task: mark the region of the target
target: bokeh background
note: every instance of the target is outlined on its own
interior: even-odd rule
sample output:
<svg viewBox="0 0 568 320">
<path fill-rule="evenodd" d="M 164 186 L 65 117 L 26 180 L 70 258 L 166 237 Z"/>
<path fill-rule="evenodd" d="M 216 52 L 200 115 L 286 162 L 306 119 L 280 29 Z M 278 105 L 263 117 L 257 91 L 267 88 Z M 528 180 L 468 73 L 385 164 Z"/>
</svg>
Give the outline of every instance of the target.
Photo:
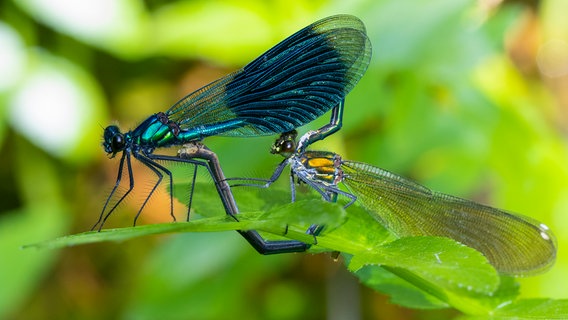
<svg viewBox="0 0 568 320">
<path fill-rule="evenodd" d="M 186 234 L 143 238 L 120 243 L 106 243 L 48 251 L 20 249 L 22 245 L 88 230 L 94 223 L 115 180 L 118 160 L 109 160 L 101 147 L 102 129 L 113 122 L 130 129 L 151 114 L 166 109 L 184 95 L 240 67 L 287 36 L 322 17 L 338 13 L 355 14 L 365 22 L 374 49 L 371 66 L 355 90 L 348 96 L 343 130 L 316 146 L 341 153 L 345 158 L 371 163 L 417 180 L 431 188 L 528 215 L 545 222 L 557 235 L 559 246 L 557 263 L 548 273 L 521 280 L 523 297 L 568 298 L 568 255 L 564 249 L 568 239 L 568 159 L 566 135 L 568 131 L 568 4 L 563 0 L 532 1 L 458 0 L 259 1 L 21 0 L 0 1 L 0 319 L 226 319 L 440 319 L 458 316 L 453 310 L 431 311 L 408 310 L 388 303 L 388 297 L 363 286 L 328 255 L 294 254 L 260 257 L 237 233 Z M 219 155 L 227 176 L 268 176 L 279 160 L 267 152 L 274 137 L 244 139 L 212 137 L 205 143 Z M 166 192 L 154 198 L 140 219 L 143 224 L 169 221 Z M 109 226 L 129 226 L 141 200 L 134 196 L 114 217 Z M 140 171 L 136 181 L 150 188 L 151 175 Z M 311 127 L 326 123 L 323 117 Z"/>
</svg>

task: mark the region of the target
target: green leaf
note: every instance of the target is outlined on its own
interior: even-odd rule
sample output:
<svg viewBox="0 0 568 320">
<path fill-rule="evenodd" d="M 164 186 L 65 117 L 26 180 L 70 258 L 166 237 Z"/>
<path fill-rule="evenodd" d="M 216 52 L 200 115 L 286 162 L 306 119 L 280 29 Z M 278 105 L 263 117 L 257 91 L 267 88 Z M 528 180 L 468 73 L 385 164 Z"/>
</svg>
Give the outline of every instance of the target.
<svg viewBox="0 0 568 320">
<path fill-rule="evenodd" d="M 144 236 L 172 233 L 189 232 L 206 232 L 235 230 L 239 226 L 245 224 L 234 221 L 228 217 L 219 217 L 217 218 L 205 218 L 188 222 L 168 223 L 147 225 L 134 227 L 101 230 L 100 232 L 96 231 L 92 231 L 61 237 L 55 239 L 28 245 L 26 245 L 22 248 L 54 249 L 63 247 L 110 241 L 122 241 Z"/>
<path fill-rule="evenodd" d="M 391 302 L 403 306 L 410 308 L 425 309 L 431 309 L 448 308 L 449 304 L 440 300 L 390 272 L 376 265 L 365 265 L 354 273 L 362 283 L 378 291 L 385 293 L 391 297 Z"/>
<path fill-rule="evenodd" d="M 568 300 L 564 299 L 560 300 L 546 299 L 521 299 L 511 303 L 504 304 L 494 312 L 495 318 L 535 319 L 568 319 Z"/>
<path fill-rule="evenodd" d="M 368 264 L 384 265 L 394 268 L 401 268 L 411 271 L 424 279 L 444 288 L 452 290 L 465 290 L 485 294 L 490 294 L 498 288 L 499 278 L 494 268 L 490 265 L 482 254 L 473 249 L 458 243 L 448 238 L 430 237 L 407 237 L 388 243 L 371 252 L 364 252 L 353 257 L 349 266 L 350 270 L 355 271 Z"/>
<path fill-rule="evenodd" d="M 449 305 L 467 314 L 487 314 L 498 304 L 512 297 L 492 297 L 501 282 L 495 270 L 479 252 L 447 238 L 425 237 L 404 238 L 389 242 L 385 242 L 392 239 L 380 224 L 359 207 L 349 207 L 347 221 L 333 230 L 317 237 L 317 243 L 311 250 L 321 250 L 338 251 L 352 256 L 349 262 L 349 270 L 354 271 L 366 265 L 381 265 L 389 272 L 397 276 L 407 283 L 405 288 L 392 288 L 388 291 L 395 296 L 393 300 L 409 306 L 424 308 L 438 308 Z M 363 271 L 355 274 L 365 276 L 364 282 L 372 283 L 374 288 L 392 285 L 392 277 L 387 278 L 374 274 L 370 276 Z M 289 230 L 286 237 L 302 241 L 309 241 L 309 236 L 297 230 Z M 403 295 L 412 291 L 416 293 L 412 298 Z"/>
<path fill-rule="evenodd" d="M 392 234 L 367 213 L 364 209 L 357 205 L 351 205 L 347 210 L 347 220 L 340 226 L 331 232 L 323 234 L 318 238 L 318 246 L 325 247 L 333 251 L 337 251 L 352 254 L 363 251 L 373 250 L 385 242 L 394 239 Z"/>
<path fill-rule="evenodd" d="M 345 221 L 346 215 L 344 210 L 339 204 L 326 202 L 319 200 L 306 200 L 277 207 L 260 215 L 258 219 L 265 221 L 263 227 L 269 229 L 273 228 L 276 230 L 284 224 L 308 227 L 313 224 L 321 225 L 325 226 L 325 230 L 328 232 L 332 231 L 339 227 Z"/>
<path fill-rule="evenodd" d="M 348 268 L 367 285 L 390 295 L 394 303 L 413 308 L 430 309 L 453 307 L 469 315 L 490 315 L 493 311 L 508 315 L 516 312 L 514 298 L 518 294 L 516 281 L 508 277 L 500 278 L 495 270 L 479 252 L 447 238 L 435 237 L 412 237 L 396 239 L 362 208 L 352 205 L 346 212 L 340 204 L 326 202 L 319 199 L 314 199 L 273 206 L 265 211 L 240 213 L 237 221 L 226 215 L 207 217 L 186 222 L 159 224 L 82 233 L 27 246 L 37 248 L 53 248 L 105 241 L 120 241 L 148 235 L 189 232 L 204 232 L 254 229 L 266 233 L 269 239 L 284 238 L 297 240 L 312 244 L 310 252 L 331 251 L 341 252 L 348 257 Z M 211 207 L 212 195 L 201 194 L 204 188 L 198 187 L 194 194 L 196 212 L 201 216 L 209 216 L 203 210 Z M 255 205 L 263 207 L 271 205 L 273 198 L 262 199 L 255 191 L 244 191 L 240 196 L 249 199 Z M 324 225 L 323 231 L 316 237 L 305 232 L 311 224 Z M 546 310 L 547 304 L 537 304 L 543 308 L 543 313 L 533 312 L 539 316 L 554 308 L 559 311 L 564 304 L 548 302 L 552 307 Z M 280 196 L 289 194 L 283 191 Z"/>
<path fill-rule="evenodd" d="M 271 211 L 261 213 L 255 212 L 238 214 L 239 222 L 227 215 L 216 217 L 197 219 L 187 222 L 156 224 L 133 227 L 103 230 L 99 232 L 91 231 L 24 246 L 24 248 L 51 249 L 84 244 L 108 241 L 122 241 L 143 236 L 172 233 L 193 232 L 206 232 L 240 230 L 249 230 L 253 229 L 281 235 L 285 234 L 288 228 L 292 229 L 303 230 L 312 224 L 324 225 L 333 228 L 342 223 L 344 215 L 341 206 L 319 200 L 307 200 L 273 208 Z M 300 236 L 303 241 L 312 241 L 313 237 L 308 235 Z M 302 223 L 303 226 L 291 225 L 290 222 Z"/>
</svg>

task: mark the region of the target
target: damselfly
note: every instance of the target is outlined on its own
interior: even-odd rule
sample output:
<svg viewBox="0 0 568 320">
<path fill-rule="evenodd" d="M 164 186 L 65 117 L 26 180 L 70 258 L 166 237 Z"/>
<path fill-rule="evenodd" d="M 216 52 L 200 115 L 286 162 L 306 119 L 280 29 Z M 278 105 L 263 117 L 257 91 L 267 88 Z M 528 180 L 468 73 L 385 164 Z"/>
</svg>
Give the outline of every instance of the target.
<svg viewBox="0 0 568 320">
<path fill-rule="evenodd" d="M 122 152 L 116 183 L 105 203 L 98 221 L 93 227 L 101 229 L 108 217 L 133 189 L 135 184 L 131 162 L 131 155 L 151 170 L 157 178 L 136 215 L 134 224 L 148 201 L 166 175 L 169 181 L 169 192 L 173 191 L 173 179 L 171 171 L 157 161 L 171 161 L 199 165 L 198 161 L 171 156 L 153 154 L 156 149 L 177 146 L 190 142 L 195 142 L 212 135 L 247 137 L 286 132 L 310 122 L 333 108 L 331 121 L 312 136 L 312 140 L 320 139 L 338 130 L 341 125 L 342 104 L 345 97 L 357 83 L 364 73 L 370 61 L 371 47 L 363 24 L 358 18 L 348 15 L 336 15 L 318 21 L 304 28 L 281 42 L 244 67 L 186 96 L 165 112 L 159 112 L 149 117 L 133 130 L 124 133 L 115 125 L 108 126 L 104 131 L 103 148 L 111 158 Z M 113 200 L 123 177 L 124 165 L 128 176 L 129 187 L 117 201 Z M 170 198 L 170 213 L 174 220 L 173 207 L 173 198 Z"/>
<path fill-rule="evenodd" d="M 272 147 L 272 152 L 286 157 L 269 180 L 262 186 L 267 187 L 278 179 L 286 166 L 290 166 L 292 189 L 295 177 L 318 191 L 326 201 L 335 201 L 338 195 L 346 196 L 349 201 L 347 207 L 356 201 L 364 207 L 368 213 L 398 237 L 419 236 L 438 236 L 447 237 L 480 251 L 500 273 L 512 275 L 525 275 L 545 270 L 553 264 L 557 250 L 555 237 L 548 227 L 532 218 L 494 208 L 468 200 L 433 191 L 417 183 L 388 171 L 364 163 L 346 160 L 334 152 L 305 150 L 310 133 L 301 137 L 296 147 L 296 133 L 293 131 L 282 135 Z M 340 189 L 339 183 L 346 185 L 347 191 Z"/>
</svg>

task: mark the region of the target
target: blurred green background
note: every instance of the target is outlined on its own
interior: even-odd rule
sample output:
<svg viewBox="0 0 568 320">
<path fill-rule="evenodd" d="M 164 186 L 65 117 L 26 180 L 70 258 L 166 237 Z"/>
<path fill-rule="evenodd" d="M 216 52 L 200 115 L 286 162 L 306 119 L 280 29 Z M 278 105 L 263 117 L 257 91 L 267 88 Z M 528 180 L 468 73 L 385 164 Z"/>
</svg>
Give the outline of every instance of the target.
<svg viewBox="0 0 568 320">
<path fill-rule="evenodd" d="M 132 128 L 152 113 L 165 110 L 184 95 L 241 66 L 300 28 L 330 14 L 351 13 L 364 20 L 374 49 L 370 68 L 347 100 L 343 129 L 316 147 L 335 151 L 350 159 L 367 162 L 417 180 L 431 188 L 528 215 L 546 223 L 556 234 L 559 245 L 557 264 L 546 274 L 521 280 L 523 297 L 568 298 L 568 256 L 563 249 L 568 239 L 568 157 L 566 139 L 568 121 L 568 1 L 433 0 L 428 2 L 391 0 L 325 1 L 150 1 L 126 0 L 78 1 L 16 0 L 0 2 L 0 318 L 6 319 L 223 319 L 227 318 L 266 319 L 439 319 L 456 317 L 454 310 L 428 311 L 407 310 L 388 303 L 388 298 L 363 286 L 328 255 L 293 254 L 263 257 L 235 233 L 185 234 L 75 247 L 57 251 L 21 250 L 19 246 L 90 229 L 116 179 L 117 159 L 109 160 L 101 148 L 102 128 L 117 121 L 123 129 Z M 212 137 L 204 142 L 220 156 L 226 175 L 268 177 L 280 159 L 267 153 L 274 137 L 246 139 Z M 163 192 L 150 202 L 141 219 L 144 224 L 168 221 L 167 194 Z M 141 199 L 133 197 L 106 227 L 130 225 Z M 150 190 L 151 176 L 143 172 L 135 177 Z M 310 127 L 327 122 L 324 117 Z"/>
</svg>

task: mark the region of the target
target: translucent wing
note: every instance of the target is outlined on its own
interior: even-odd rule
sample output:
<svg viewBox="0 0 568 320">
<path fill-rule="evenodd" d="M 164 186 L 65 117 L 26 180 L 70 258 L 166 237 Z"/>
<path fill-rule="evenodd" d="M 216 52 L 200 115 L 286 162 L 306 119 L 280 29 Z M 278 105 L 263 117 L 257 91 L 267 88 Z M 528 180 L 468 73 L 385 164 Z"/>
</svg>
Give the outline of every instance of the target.
<svg viewBox="0 0 568 320">
<path fill-rule="evenodd" d="M 505 274 L 524 275 L 540 271 L 551 266 L 555 259 L 557 249 L 554 235 L 546 226 L 533 219 L 476 203 L 471 201 L 432 191 L 418 184 L 384 170 L 363 163 L 344 161 L 341 167 L 345 173 L 344 183 L 356 195 L 363 206 L 380 222 L 399 236 L 419 236 L 423 235 L 448 237 L 476 249 L 485 255 L 495 268 Z"/>
<path fill-rule="evenodd" d="M 278 44 L 243 68 L 216 81 L 190 94 L 178 102 L 167 111 L 168 118 L 177 123 L 182 130 L 195 130 L 202 136 L 214 135 L 237 136 L 265 135 L 286 132 L 312 121 L 339 103 L 356 84 L 365 72 L 370 60 L 371 48 L 363 23 L 355 17 L 348 15 L 339 15 L 326 18 L 306 27 Z"/>
</svg>

